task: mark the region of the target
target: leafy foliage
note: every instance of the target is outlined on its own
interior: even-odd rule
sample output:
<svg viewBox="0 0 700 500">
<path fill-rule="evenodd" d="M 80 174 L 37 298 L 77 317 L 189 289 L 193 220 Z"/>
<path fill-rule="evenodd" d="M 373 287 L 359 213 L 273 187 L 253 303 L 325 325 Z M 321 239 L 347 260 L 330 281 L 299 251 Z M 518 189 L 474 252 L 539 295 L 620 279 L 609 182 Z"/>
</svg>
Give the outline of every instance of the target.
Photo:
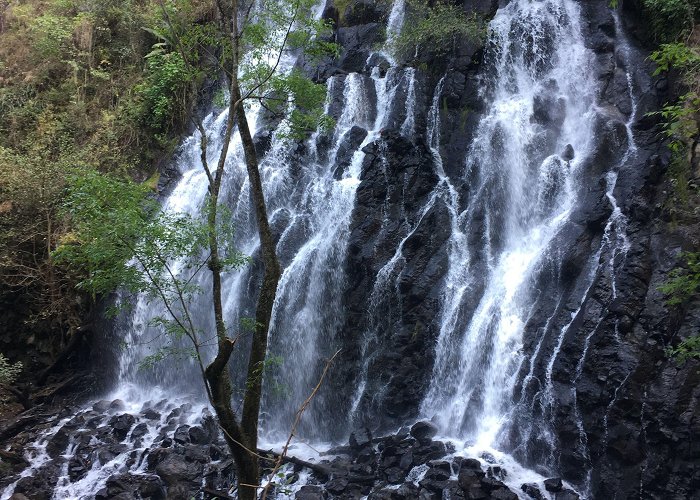
<svg viewBox="0 0 700 500">
<path fill-rule="evenodd" d="M 675 41 L 680 37 L 688 34 L 692 29 L 694 25 L 694 20 L 697 14 L 700 6 L 696 0 L 642 0 L 643 9 L 646 17 L 650 25 L 652 37 L 654 41 L 662 43 Z"/>
<path fill-rule="evenodd" d="M 22 363 L 18 362 L 13 364 L 0 352 L 0 385 L 5 384 L 12 384 L 17 378 L 21 372 L 22 368 Z"/>
<path fill-rule="evenodd" d="M 700 54 L 697 48 L 682 42 L 664 43 L 650 55 L 650 59 L 656 63 L 657 67 L 652 75 L 656 76 L 673 69 L 679 72 L 687 92 L 674 103 L 668 103 L 660 111 L 652 113 L 658 115 L 662 118 L 662 129 L 664 134 L 669 140 L 668 146 L 672 154 L 669 172 L 673 186 L 671 197 L 673 204 L 685 205 L 689 198 L 688 182 L 690 177 L 690 151 L 698 133 L 698 116 L 700 112 Z"/>
<path fill-rule="evenodd" d="M 680 364 L 692 359 L 700 359 L 700 335 L 692 336 L 678 344 L 675 348 L 671 348 L 667 349 L 667 354 L 671 357 L 675 358 Z"/>
<path fill-rule="evenodd" d="M 61 350 L 61 341 L 78 325 L 87 301 L 73 286 L 84 277 L 54 261 L 50 255 L 58 243 L 71 238 L 71 228 L 59 214 L 67 178 L 86 168 L 141 180 L 151 177 L 156 160 L 170 154 L 186 120 L 186 112 L 196 95 L 191 89 L 198 81 L 190 81 L 179 63 L 177 54 L 171 55 L 165 50 L 145 59 L 153 45 L 164 42 L 160 35 L 162 13 L 158 3 L 135 0 L 27 0 L 23 2 L 11 2 L 4 11 L 0 47 L 0 282 L 3 288 L 22 295 L 25 302 L 32 304 L 26 333 L 52 337 L 55 351 Z M 178 10 L 182 22 L 200 29 L 191 29 L 203 40 L 205 36 L 204 21 L 211 18 L 203 0 L 166 0 L 166 4 Z"/>
<path fill-rule="evenodd" d="M 389 41 L 390 50 L 398 57 L 409 57 L 423 50 L 429 50 L 436 54 L 445 53 L 451 49 L 456 40 L 463 39 L 474 41 L 482 41 L 486 35 L 486 26 L 484 20 L 474 14 L 467 14 L 461 6 L 451 4 L 443 0 L 439 0 L 434 3 L 430 3 L 425 0 L 407 0 L 408 16 L 400 33 Z"/>
<path fill-rule="evenodd" d="M 300 139 L 308 132 L 318 128 L 329 129 L 334 123 L 323 111 L 326 95 L 326 85 L 314 83 L 300 71 L 278 72 L 279 63 L 292 52 L 300 53 L 312 64 L 324 57 L 338 56 L 339 50 L 337 44 L 327 41 L 332 31 L 332 24 L 324 19 L 316 19 L 312 11 L 316 6 L 315 0 L 265 0 L 263 7 L 243 29 L 244 44 L 239 76 L 243 95 L 261 103 L 274 112 L 282 116 L 288 122 L 291 138 Z"/>
<path fill-rule="evenodd" d="M 656 63 L 657 67 L 653 73 L 653 77 L 672 68 L 672 67 L 683 71 L 687 74 L 696 73 L 700 70 L 700 56 L 695 48 L 690 47 L 684 43 L 680 42 L 661 44 L 657 50 L 650 55 L 650 59 Z M 691 84 L 694 82 L 687 82 Z"/>
<path fill-rule="evenodd" d="M 180 296 L 190 297 L 200 291 L 193 278 L 203 268 L 208 244 L 209 232 L 205 222 L 185 214 L 175 214 L 164 212 L 155 198 L 151 196 L 147 186 L 90 171 L 71 177 L 68 195 L 64 203 L 64 209 L 74 229 L 54 253 L 55 259 L 78 270 L 85 277 L 77 286 L 94 294 L 103 294 L 122 288 L 134 293 L 144 293 L 171 303 L 179 302 Z M 249 260 L 234 249 L 229 239 L 221 243 L 226 252 L 222 261 L 225 270 L 237 269 Z M 231 221 L 219 216 L 217 234 L 228 239 L 232 237 Z M 184 261 L 194 271 L 181 277 L 172 269 L 173 261 Z"/>
<path fill-rule="evenodd" d="M 674 269 L 670 274 L 670 279 L 659 288 L 668 297 L 667 301 L 669 305 L 679 305 L 684 303 L 700 291 L 700 252 L 687 252 L 682 255 L 687 267 Z"/>
</svg>

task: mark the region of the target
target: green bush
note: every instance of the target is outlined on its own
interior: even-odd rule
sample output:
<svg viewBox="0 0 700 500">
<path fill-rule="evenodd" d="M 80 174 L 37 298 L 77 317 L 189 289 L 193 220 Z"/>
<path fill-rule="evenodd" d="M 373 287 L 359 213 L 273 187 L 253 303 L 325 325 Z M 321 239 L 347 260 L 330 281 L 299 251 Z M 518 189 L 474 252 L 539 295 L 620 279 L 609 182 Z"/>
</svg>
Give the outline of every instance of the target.
<svg viewBox="0 0 700 500">
<path fill-rule="evenodd" d="M 696 335 L 688 338 L 680 343 L 674 348 L 667 349 L 667 354 L 676 359 L 679 363 L 683 363 L 688 360 L 693 359 L 700 359 L 700 336 Z"/>
<path fill-rule="evenodd" d="M 19 362 L 12 364 L 9 361 L 1 352 L 0 354 L 0 385 L 8 384 L 7 385 L 14 383 L 20 373 L 22 369 L 22 363 Z"/>
<path fill-rule="evenodd" d="M 670 305 L 680 305 L 687 301 L 700 291 L 700 252 L 687 252 L 682 254 L 687 266 L 686 268 L 676 268 L 670 274 L 670 279 L 659 288 L 668 298 L 667 303 Z"/>
<path fill-rule="evenodd" d="M 174 122 L 180 113 L 186 112 L 185 107 L 186 95 L 191 77 L 185 62 L 178 52 L 166 52 L 163 43 L 158 43 L 147 57 L 147 75 L 143 83 L 137 86 L 136 90 L 143 98 L 145 107 L 142 118 L 147 125 L 158 131 L 167 130 Z"/>
<path fill-rule="evenodd" d="M 388 42 L 391 51 L 398 57 L 409 57 L 424 50 L 428 49 L 435 54 L 445 53 L 452 49 L 456 40 L 463 39 L 474 41 L 483 41 L 486 36 L 486 23 L 476 14 L 467 14 L 461 6 L 450 4 L 443 0 L 439 0 L 432 5 L 425 0 L 407 0 L 407 15 L 401 32 Z"/>
<path fill-rule="evenodd" d="M 694 25 L 694 21 L 699 9 L 699 2 L 696 0 L 643 0 L 643 7 L 645 16 L 649 21 L 652 36 L 653 40 L 659 43 L 670 42 L 676 41 L 679 37 L 690 32 Z"/>
</svg>

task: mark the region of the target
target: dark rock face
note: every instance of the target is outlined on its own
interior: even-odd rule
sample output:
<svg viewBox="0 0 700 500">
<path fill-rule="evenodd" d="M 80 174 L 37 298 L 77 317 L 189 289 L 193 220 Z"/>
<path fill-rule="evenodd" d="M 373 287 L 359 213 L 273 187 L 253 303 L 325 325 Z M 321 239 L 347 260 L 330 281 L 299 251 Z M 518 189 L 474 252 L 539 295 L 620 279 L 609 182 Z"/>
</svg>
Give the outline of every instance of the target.
<svg viewBox="0 0 700 500">
<path fill-rule="evenodd" d="M 434 199 L 429 209 L 424 210 L 438 182 L 431 155 L 424 144 L 410 142 L 396 131 L 384 130 L 380 140 L 367 146 L 350 229 L 351 233 L 346 268 L 349 283 L 344 301 L 347 305 L 346 330 L 356 332 L 345 339 L 342 354 L 345 358 L 338 366 L 347 363 L 362 367 L 362 348 L 369 348 L 366 372 L 357 376 L 365 378 L 369 386 L 365 396 L 377 391 L 382 397 L 367 398 L 360 401 L 358 424 L 365 424 L 364 418 L 371 419 L 374 427 L 376 415 L 384 422 L 401 423 L 415 414 L 428 381 L 423 377 L 431 363 L 430 352 L 422 347 L 434 343 L 437 332 L 435 312 L 438 305 L 439 283 L 447 268 L 446 242 L 449 236 L 449 220 L 446 207 L 440 199 Z M 396 294 L 377 297 L 374 309 L 376 316 L 367 314 L 366 306 L 374 290 L 380 290 L 384 283 L 377 283 L 377 275 L 386 280 L 397 280 Z M 356 384 L 359 379 L 347 380 L 354 374 L 335 370 L 329 377 L 330 385 Z M 363 330 L 377 337 L 379 345 L 362 346 Z"/>
</svg>

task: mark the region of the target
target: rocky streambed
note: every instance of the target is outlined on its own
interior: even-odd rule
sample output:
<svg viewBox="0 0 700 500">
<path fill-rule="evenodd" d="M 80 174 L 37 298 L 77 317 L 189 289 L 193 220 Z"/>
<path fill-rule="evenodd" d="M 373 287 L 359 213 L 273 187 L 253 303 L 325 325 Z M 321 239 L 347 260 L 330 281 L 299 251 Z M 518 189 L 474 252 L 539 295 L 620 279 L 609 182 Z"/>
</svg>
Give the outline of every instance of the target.
<svg viewBox="0 0 700 500">
<path fill-rule="evenodd" d="M 179 400 L 163 400 L 141 404 L 130 404 L 118 399 L 100 401 L 85 409 L 65 408 L 61 413 L 40 408 L 24 413 L 2 427 L 0 431 L 9 444 L 3 452 L 3 478 L 0 482 L 3 500 L 48 500 L 54 498 L 143 499 L 235 498 L 235 469 L 215 420 L 205 406 Z M 308 500 L 331 498 L 354 499 L 487 499 L 516 500 L 520 498 L 571 500 L 580 498 L 557 478 L 522 484 L 496 457 L 487 453 L 468 458 L 459 453 L 454 444 L 436 439 L 437 427 L 429 421 L 422 421 L 389 435 L 374 438 L 367 428 L 352 432 L 348 444 L 320 451 L 295 452 L 284 458 L 284 465 L 274 476 L 268 497 Z M 269 476 L 278 457 L 273 450 L 260 450 L 262 469 Z"/>
</svg>

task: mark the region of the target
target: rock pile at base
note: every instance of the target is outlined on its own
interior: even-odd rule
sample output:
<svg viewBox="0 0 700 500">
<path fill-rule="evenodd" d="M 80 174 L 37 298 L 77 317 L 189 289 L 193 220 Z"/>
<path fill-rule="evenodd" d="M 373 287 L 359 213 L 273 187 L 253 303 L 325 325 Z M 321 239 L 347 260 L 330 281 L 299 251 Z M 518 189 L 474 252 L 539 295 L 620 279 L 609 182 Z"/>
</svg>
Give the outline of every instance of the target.
<svg viewBox="0 0 700 500">
<path fill-rule="evenodd" d="M 23 461 L 0 482 L 0 491 L 14 483 L 11 500 L 50 500 L 58 489 L 89 493 L 97 500 L 138 498 L 160 500 L 225 498 L 232 495 L 235 482 L 235 467 L 213 417 L 202 407 L 165 401 L 147 403 L 137 412 L 128 412 L 123 401 L 99 401 L 87 409 L 66 411 L 50 420 L 27 428 L 12 438 L 8 452 L 21 455 L 34 447 L 45 452 L 32 460 L 30 470 Z M 422 421 L 391 435 L 376 438 L 368 428 L 358 429 L 350 435 L 348 445 L 330 449 L 314 462 L 297 459 L 283 466 L 270 489 L 269 498 L 295 498 L 299 500 L 342 499 L 396 500 L 401 499 L 441 500 L 447 491 L 450 499 L 480 500 L 484 499 L 515 500 L 519 498 L 573 500 L 580 498 L 574 492 L 565 489 L 560 479 L 552 478 L 540 484 L 523 484 L 517 493 L 505 485 L 509 474 L 491 456 L 485 455 L 479 459 L 457 456 L 451 444 L 434 439 L 438 430 L 432 422 Z M 261 460 L 262 469 L 268 475 L 277 458 L 271 454 L 271 460 Z"/>
</svg>

